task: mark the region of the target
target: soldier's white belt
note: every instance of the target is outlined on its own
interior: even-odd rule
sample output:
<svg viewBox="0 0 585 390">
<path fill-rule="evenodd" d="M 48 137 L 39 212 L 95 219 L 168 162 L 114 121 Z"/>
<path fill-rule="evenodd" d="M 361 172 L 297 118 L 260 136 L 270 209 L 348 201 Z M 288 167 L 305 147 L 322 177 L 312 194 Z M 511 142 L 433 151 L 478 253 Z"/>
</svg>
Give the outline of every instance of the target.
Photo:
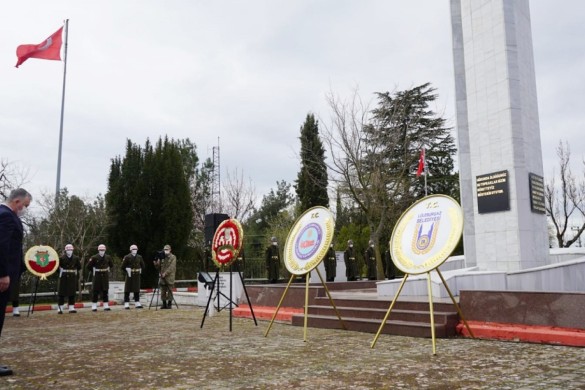
<svg viewBox="0 0 585 390">
<path fill-rule="evenodd" d="M 141 272 L 141 268 L 137 268 L 139 269 L 131 269 L 132 272 Z"/>
<path fill-rule="evenodd" d="M 98 272 L 108 272 L 109 270 L 109 268 L 101 269 L 94 268 L 93 271 L 93 275 L 97 274 L 95 273 Z"/>
<path fill-rule="evenodd" d="M 64 273 L 77 274 L 77 270 L 71 270 L 60 268 L 59 273 L 59 274 L 60 279 Z"/>
<path fill-rule="evenodd" d="M 274 260 L 278 260 L 278 256 L 272 256 L 273 261 Z"/>
<path fill-rule="evenodd" d="M 355 257 L 349 257 L 349 260 L 355 260 Z"/>
</svg>

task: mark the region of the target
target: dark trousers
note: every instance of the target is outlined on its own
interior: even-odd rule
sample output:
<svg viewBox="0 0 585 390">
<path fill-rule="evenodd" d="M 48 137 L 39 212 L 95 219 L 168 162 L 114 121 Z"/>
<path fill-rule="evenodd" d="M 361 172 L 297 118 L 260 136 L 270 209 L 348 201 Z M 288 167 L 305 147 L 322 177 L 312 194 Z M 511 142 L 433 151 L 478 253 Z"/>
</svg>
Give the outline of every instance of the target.
<svg viewBox="0 0 585 390">
<path fill-rule="evenodd" d="M 93 303 L 97 303 L 98 301 L 98 296 L 101 292 L 102 300 L 104 302 L 108 302 L 108 290 L 103 290 L 105 291 L 93 291 L 92 301 Z"/>
<path fill-rule="evenodd" d="M 59 295 L 58 298 L 58 305 L 60 306 L 64 306 L 65 296 Z M 70 305 L 74 305 L 75 301 L 75 297 L 74 295 L 66 297 L 68 298 L 68 304 Z M 97 296 L 96 298 L 96 303 L 97 301 Z"/>
<path fill-rule="evenodd" d="M 129 302 L 130 296 L 130 292 L 124 292 L 124 302 Z M 134 302 L 139 302 L 139 292 L 133 292 Z"/>
<path fill-rule="evenodd" d="M 2 330 L 5 317 L 5 313 L 8 301 L 10 297 L 10 287 L 9 289 L 1 293 L 0 294 L 0 336 L 2 331 Z"/>
</svg>

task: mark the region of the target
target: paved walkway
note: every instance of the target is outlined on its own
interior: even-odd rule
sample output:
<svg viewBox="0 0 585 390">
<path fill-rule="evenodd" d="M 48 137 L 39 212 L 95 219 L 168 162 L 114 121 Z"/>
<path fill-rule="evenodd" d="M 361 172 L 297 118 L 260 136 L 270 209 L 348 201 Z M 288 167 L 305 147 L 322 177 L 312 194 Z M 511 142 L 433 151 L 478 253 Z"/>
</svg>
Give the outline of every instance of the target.
<svg viewBox="0 0 585 390">
<path fill-rule="evenodd" d="M 225 311 L 207 318 L 201 330 L 202 309 L 184 306 L 177 310 L 123 310 L 118 306 L 109 312 L 82 309 L 76 314 L 57 315 L 54 311 L 36 312 L 30 317 L 15 318 L 8 316 L 0 343 L 0 363 L 9 364 L 16 374 L 10 377 L 0 377 L 0 389 L 280 389 L 482 389 L 585 389 L 585 349 L 545 345 L 465 339 L 437 339 L 437 354 L 433 356 L 431 340 L 382 335 L 374 349 L 369 348 L 374 334 L 308 328 L 308 342 L 303 342 L 303 328 L 278 323 L 273 326 L 267 338 L 263 336 L 269 323 L 263 321 L 256 327 L 251 319 L 233 318 L 233 331 L 229 332 L 229 313 Z"/>
</svg>

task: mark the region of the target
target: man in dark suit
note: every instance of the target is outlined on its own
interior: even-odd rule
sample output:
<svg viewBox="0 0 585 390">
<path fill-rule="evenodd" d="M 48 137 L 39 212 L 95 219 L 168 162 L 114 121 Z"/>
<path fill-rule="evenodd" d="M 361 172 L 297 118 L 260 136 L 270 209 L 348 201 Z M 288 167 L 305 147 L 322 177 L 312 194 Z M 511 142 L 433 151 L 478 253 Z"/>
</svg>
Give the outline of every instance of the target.
<svg viewBox="0 0 585 390">
<path fill-rule="evenodd" d="M 24 265 L 22 244 L 23 240 L 23 227 L 20 219 L 24 214 L 29 205 L 32 200 L 32 196 L 26 190 L 19 188 L 11 192 L 5 203 L 0 205 L 0 335 L 3 327 L 6 307 L 10 296 L 11 282 L 18 280 Z M 0 376 L 12 375 L 12 370 L 6 366 L 0 365 Z"/>
</svg>

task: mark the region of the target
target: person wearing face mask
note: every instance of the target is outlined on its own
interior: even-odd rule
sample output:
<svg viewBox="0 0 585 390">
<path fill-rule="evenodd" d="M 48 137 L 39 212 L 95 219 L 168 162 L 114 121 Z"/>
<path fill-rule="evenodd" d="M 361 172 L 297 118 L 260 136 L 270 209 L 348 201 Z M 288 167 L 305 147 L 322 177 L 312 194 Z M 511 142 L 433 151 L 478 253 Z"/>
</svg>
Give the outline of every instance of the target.
<svg viewBox="0 0 585 390">
<path fill-rule="evenodd" d="M 98 246 L 98 254 L 92 256 L 88 262 L 87 267 L 88 270 L 93 273 L 92 294 L 92 311 L 97 311 L 98 296 L 101 294 L 104 311 L 110 311 L 108 299 L 109 281 L 109 272 L 113 265 L 112 257 L 106 254 L 106 247 L 103 243 Z"/>
<path fill-rule="evenodd" d="M 81 266 L 79 257 L 73 254 L 74 248 L 72 244 L 67 244 L 65 247 L 65 253 L 59 260 L 58 298 L 58 314 L 63 314 L 63 309 L 65 298 L 66 296 L 68 299 L 68 309 L 69 313 L 77 313 L 74 306 L 75 300 L 75 296 L 77 292 L 79 273 Z"/>
<path fill-rule="evenodd" d="M 245 269 L 245 257 L 244 248 L 242 247 L 238 253 L 236 260 L 232 263 L 232 270 L 235 272 L 241 272 L 243 273 Z"/>
<path fill-rule="evenodd" d="M 278 245 L 276 237 L 271 237 L 271 245 L 267 247 L 266 252 L 266 258 L 267 278 L 270 283 L 275 283 L 279 280 L 280 262 L 280 257 Z"/>
<path fill-rule="evenodd" d="M 140 294 L 141 274 L 145 267 L 144 261 L 141 255 L 137 254 L 138 247 L 135 245 L 130 245 L 130 253 L 123 258 L 122 265 L 122 270 L 125 276 L 124 297 L 124 309 L 129 310 L 130 306 L 129 301 L 131 291 L 133 294 L 135 309 L 141 309 L 142 307 L 139 296 Z"/>
<path fill-rule="evenodd" d="M 346 276 L 348 281 L 353 281 L 357 280 L 358 270 L 357 258 L 353 246 L 353 241 L 348 239 L 348 245 L 344 253 L 344 260 L 346 268 Z"/>
<path fill-rule="evenodd" d="M 172 304 L 173 298 L 172 291 L 175 281 L 176 263 L 176 259 L 175 255 L 171 253 L 171 245 L 165 245 L 163 249 L 165 256 L 162 260 L 157 259 L 154 263 L 155 267 L 159 269 L 160 277 L 160 288 L 162 303 L 161 309 L 172 309 Z"/>
<path fill-rule="evenodd" d="M 337 261 L 335 251 L 333 247 L 333 243 L 331 243 L 330 247 L 327 252 L 324 263 L 326 274 L 326 280 L 329 282 L 333 282 L 336 276 L 336 271 Z"/>
<path fill-rule="evenodd" d="M 388 249 L 387 249 L 384 254 L 385 271 L 385 275 L 388 280 L 392 280 L 395 279 L 395 274 L 394 265 L 391 256 L 390 250 Z"/>
<path fill-rule="evenodd" d="M 212 273 L 217 271 L 218 267 L 217 266 L 213 260 L 212 255 L 211 241 L 208 241 L 204 251 L 205 264 L 204 268 L 206 272 Z"/>
<path fill-rule="evenodd" d="M 10 296 L 12 284 L 15 284 L 25 267 L 23 255 L 23 227 L 20 219 L 26 211 L 32 200 L 32 195 L 24 189 L 20 188 L 12 191 L 7 198 L 5 203 L 0 205 L 0 336 L 2 331 L 7 303 Z M 0 376 L 5 376 L 14 374 L 9 367 L 0 364 Z"/>
<path fill-rule="evenodd" d="M 367 268 L 367 272 L 368 280 L 377 280 L 377 267 L 375 254 L 374 247 L 374 242 L 370 239 L 368 248 L 366 249 L 364 258 Z"/>
</svg>

